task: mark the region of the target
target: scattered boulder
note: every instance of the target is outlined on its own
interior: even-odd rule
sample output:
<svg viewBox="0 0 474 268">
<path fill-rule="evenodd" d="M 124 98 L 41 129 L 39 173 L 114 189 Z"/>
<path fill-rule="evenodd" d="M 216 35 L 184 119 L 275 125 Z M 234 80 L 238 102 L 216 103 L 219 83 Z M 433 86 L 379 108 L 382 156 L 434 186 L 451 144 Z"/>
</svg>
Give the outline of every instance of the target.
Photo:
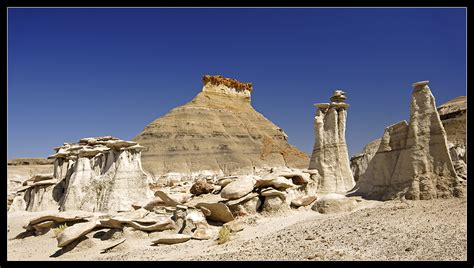
<svg viewBox="0 0 474 268">
<path fill-rule="evenodd" d="M 206 179 L 198 179 L 192 186 L 190 190 L 190 193 L 195 195 L 197 196 L 203 194 L 212 193 L 210 192 L 214 191 L 214 187 L 212 184 L 208 183 Z"/>
<path fill-rule="evenodd" d="M 209 210 L 212 213 L 208 216 L 206 216 L 208 219 L 213 221 L 226 223 L 227 222 L 234 220 L 234 217 L 231 212 L 228 206 L 223 203 L 199 203 L 195 206 L 199 208 L 203 207 Z"/>
<path fill-rule="evenodd" d="M 353 210 L 357 207 L 357 201 L 351 198 L 348 198 L 342 195 L 331 194 L 318 199 L 311 209 L 320 212 L 318 213 L 325 214 L 336 213 L 349 212 Z"/>
<path fill-rule="evenodd" d="M 225 186 L 222 190 L 220 194 L 222 198 L 231 199 L 237 199 L 242 197 L 251 192 L 254 188 L 256 181 L 255 176 L 247 175 L 249 176 L 242 176 Z"/>
<path fill-rule="evenodd" d="M 257 193 L 249 193 L 249 194 L 239 199 L 235 200 L 231 200 L 227 202 L 226 203 L 234 216 L 241 216 L 253 214 L 257 213 L 259 206 L 260 208 L 261 202 Z"/>
<path fill-rule="evenodd" d="M 279 196 L 281 195 L 269 195 L 271 196 L 266 196 L 262 207 L 263 211 L 268 212 L 273 212 L 280 211 L 280 210 L 288 208 L 288 204 Z"/>
</svg>

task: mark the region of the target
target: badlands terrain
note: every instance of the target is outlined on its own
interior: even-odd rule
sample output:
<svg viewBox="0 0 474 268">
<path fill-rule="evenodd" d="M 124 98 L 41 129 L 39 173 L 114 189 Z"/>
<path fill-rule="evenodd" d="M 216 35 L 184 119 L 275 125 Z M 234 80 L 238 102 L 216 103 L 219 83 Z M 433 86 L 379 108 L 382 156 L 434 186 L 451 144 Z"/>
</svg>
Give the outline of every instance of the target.
<svg viewBox="0 0 474 268">
<path fill-rule="evenodd" d="M 149 124 L 131 142 L 111 136 L 91 137 L 61 144 L 47 159 L 24 158 L 8 161 L 7 260 L 467 260 L 467 217 L 466 98 L 462 96 L 437 106 L 427 81 L 413 83 L 411 93 L 410 118 L 387 126 L 379 139 L 370 142 L 361 153 L 349 158 L 346 141 L 346 119 L 350 111 L 345 91 L 335 90 L 329 98 L 330 102 L 315 104 L 314 131 L 315 137 L 312 155 L 308 156 L 290 144 L 285 132 L 251 107 L 252 84 L 218 76 L 203 76 L 203 89 L 193 100 Z"/>
</svg>

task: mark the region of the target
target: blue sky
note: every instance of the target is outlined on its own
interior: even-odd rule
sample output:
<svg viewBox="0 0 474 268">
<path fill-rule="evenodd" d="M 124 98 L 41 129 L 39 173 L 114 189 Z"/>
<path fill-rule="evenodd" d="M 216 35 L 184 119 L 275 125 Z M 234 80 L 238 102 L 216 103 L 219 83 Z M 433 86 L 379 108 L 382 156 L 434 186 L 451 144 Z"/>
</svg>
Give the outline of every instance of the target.
<svg viewBox="0 0 474 268">
<path fill-rule="evenodd" d="M 191 100 L 203 88 L 201 79 L 204 74 L 217 74 L 253 83 L 252 103 L 255 109 L 286 131 L 291 143 L 309 153 L 312 149 L 314 138 L 313 127 L 314 103 L 327 102 L 334 89 L 341 88 L 347 92 L 349 107 L 346 135 L 350 155 L 360 152 L 365 144 L 381 136 L 386 126 L 408 118 L 412 82 L 430 80 L 430 86 L 438 105 L 457 96 L 466 95 L 466 11 L 462 8 L 374 8 L 250 9 L 179 9 L 159 8 L 137 9 L 44 9 L 9 8 L 8 13 L 8 159 L 20 157 L 45 157 L 53 152 L 53 148 L 67 141 L 74 142 L 83 137 L 111 135 L 124 139 L 132 139 L 148 124 L 173 108 Z"/>
</svg>

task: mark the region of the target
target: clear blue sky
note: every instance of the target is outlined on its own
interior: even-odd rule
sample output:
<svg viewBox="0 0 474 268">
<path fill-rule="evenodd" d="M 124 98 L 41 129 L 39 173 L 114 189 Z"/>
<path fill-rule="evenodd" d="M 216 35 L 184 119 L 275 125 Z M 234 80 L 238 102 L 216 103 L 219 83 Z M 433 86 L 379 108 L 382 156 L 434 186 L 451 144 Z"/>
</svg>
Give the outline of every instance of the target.
<svg viewBox="0 0 474 268">
<path fill-rule="evenodd" d="M 44 157 L 55 152 L 51 149 L 67 141 L 76 141 L 83 137 L 111 135 L 124 139 L 132 139 L 148 124 L 171 109 L 192 99 L 202 88 L 201 77 L 205 74 L 219 74 L 254 84 L 252 100 L 254 108 L 286 131 L 291 143 L 307 152 L 311 152 L 314 140 L 313 131 L 314 103 L 327 102 L 334 89 L 341 88 L 347 92 L 349 107 L 346 136 L 350 155 L 358 153 L 368 142 L 381 136 L 386 126 L 408 118 L 412 82 L 428 79 L 438 105 L 452 98 L 466 94 L 466 9 L 416 9 L 350 9 L 346 8 L 286 9 L 89 9 L 8 9 L 8 15 L 8 159 L 20 157 Z"/>
</svg>

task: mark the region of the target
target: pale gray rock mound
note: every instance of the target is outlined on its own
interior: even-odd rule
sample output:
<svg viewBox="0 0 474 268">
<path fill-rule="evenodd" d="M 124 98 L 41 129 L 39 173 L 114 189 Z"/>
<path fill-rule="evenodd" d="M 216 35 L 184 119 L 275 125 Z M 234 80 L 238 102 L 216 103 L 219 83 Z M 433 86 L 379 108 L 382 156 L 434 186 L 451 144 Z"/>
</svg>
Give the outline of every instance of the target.
<svg viewBox="0 0 474 268">
<path fill-rule="evenodd" d="M 168 173 L 175 172 L 183 174 L 199 173 L 208 171 L 226 175 L 251 173 L 255 167 L 276 166 L 306 167 L 309 161 L 307 155 L 288 143 L 288 138 L 284 131 L 255 110 L 251 105 L 251 98 L 252 84 L 218 76 L 204 76 L 202 91 L 192 100 L 184 105 L 175 108 L 165 115 L 155 120 L 144 128 L 142 132 L 136 136 L 133 140 L 148 148 L 143 153 L 143 163 L 144 169 L 156 178 Z"/>
<path fill-rule="evenodd" d="M 355 187 L 356 193 L 368 198 L 386 200 L 404 196 L 407 199 L 422 199 L 445 198 L 460 195 L 460 186 L 448 149 L 446 134 L 435 105 L 435 100 L 428 86 L 428 81 L 414 83 L 410 111 L 410 123 L 403 121 L 386 128 L 376 154 L 368 164 L 367 168 Z"/>
<path fill-rule="evenodd" d="M 346 121 L 348 104 L 344 102 L 346 98 L 345 93 L 340 90 L 335 90 L 331 99 L 331 103 L 326 103 L 314 104 L 317 108 L 316 114 L 314 119 L 315 141 L 313 150 L 309 165 L 309 169 L 317 169 L 319 176 L 317 187 L 317 193 L 344 193 L 351 189 L 355 183 L 350 167 L 347 146 L 345 138 Z"/>
<path fill-rule="evenodd" d="M 380 138 L 373 141 L 366 145 L 360 154 L 355 155 L 351 157 L 350 162 L 351 169 L 354 177 L 356 183 L 365 171 L 366 170 L 369 163 L 375 155 L 380 145 L 381 140 Z"/>
<path fill-rule="evenodd" d="M 353 210 L 357 207 L 357 201 L 353 199 L 340 195 L 329 195 L 318 199 L 314 205 L 313 205 L 312 209 L 319 212 L 323 214 L 338 213 L 349 212 Z"/>
</svg>

